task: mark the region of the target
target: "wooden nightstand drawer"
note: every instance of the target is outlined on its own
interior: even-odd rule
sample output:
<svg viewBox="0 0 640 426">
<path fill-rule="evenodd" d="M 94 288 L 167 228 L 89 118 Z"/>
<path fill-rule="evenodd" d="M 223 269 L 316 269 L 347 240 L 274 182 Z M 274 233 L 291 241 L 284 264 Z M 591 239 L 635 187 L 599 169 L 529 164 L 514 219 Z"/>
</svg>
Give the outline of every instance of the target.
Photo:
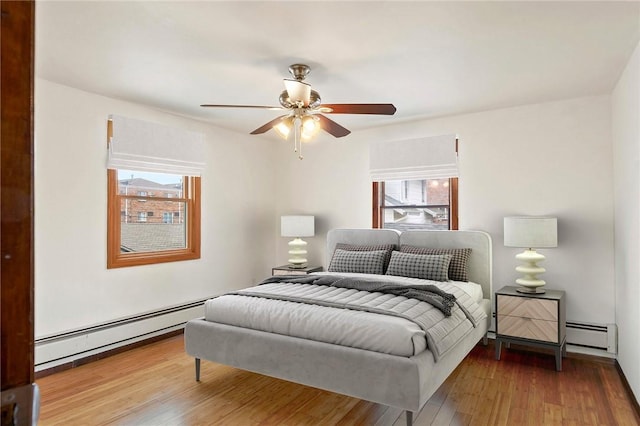
<svg viewBox="0 0 640 426">
<path fill-rule="evenodd" d="M 497 295 L 500 315 L 535 319 L 558 322 L 558 302 L 554 300 L 527 298 L 505 295 Z"/>
<path fill-rule="evenodd" d="M 497 315 L 499 335 L 502 335 L 527 339 L 531 339 L 554 343 L 558 343 L 558 322 L 521 317 Z"/>
</svg>

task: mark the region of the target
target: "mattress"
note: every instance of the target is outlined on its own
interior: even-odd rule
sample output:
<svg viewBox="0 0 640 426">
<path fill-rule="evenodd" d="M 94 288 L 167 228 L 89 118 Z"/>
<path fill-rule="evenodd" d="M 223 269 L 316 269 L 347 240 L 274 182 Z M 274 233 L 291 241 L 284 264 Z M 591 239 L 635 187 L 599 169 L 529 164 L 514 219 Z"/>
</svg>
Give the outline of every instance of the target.
<svg viewBox="0 0 640 426">
<path fill-rule="evenodd" d="M 423 329 L 413 321 L 404 318 L 357 310 L 270 299 L 229 294 L 205 302 L 205 320 L 230 325 L 285 335 L 388 354 L 408 357 L 416 355 L 427 349 L 428 337 Z M 482 291 L 479 285 L 471 283 L 456 283 L 456 287 L 460 288 L 474 300 L 482 300 Z M 385 276 L 384 279 L 400 284 L 434 284 L 430 281 L 400 277 Z M 455 331 L 459 334 L 453 338 L 442 336 L 453 340 L 447 344 L 452 346 L 473 328 L 469 323 Z M 350 274 L 338 274 L 357 276 L 363 278 L 381 279 L 380 275 Z M 244 291 L 261 290 L 264 286 L 255 286 Z"/>
</svg>

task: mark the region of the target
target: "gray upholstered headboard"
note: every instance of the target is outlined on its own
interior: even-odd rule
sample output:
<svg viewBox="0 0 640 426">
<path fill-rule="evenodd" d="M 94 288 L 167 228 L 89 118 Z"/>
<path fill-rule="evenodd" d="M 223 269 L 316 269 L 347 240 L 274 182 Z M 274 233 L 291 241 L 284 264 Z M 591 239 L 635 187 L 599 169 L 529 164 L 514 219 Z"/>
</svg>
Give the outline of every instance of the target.
<svg viewBox="0 0 640 426">
<path fill-rule="evenodd" d="M 436 248 L 472 248 L 468 266 L 469 280 L 482 285 L 484 297 L 490 299 L 492 295 L 492 242 L 489 234 L 482 231 L 432 231 L 420 230 L 400 232 L 389 229 L 335 229 L 328 232 L 327 237 L 327 266 L 328 266 L 337 243 L 358 244 L 394 244 L 398 246 L 405 244 L 414 246 Z"/>
</svg>

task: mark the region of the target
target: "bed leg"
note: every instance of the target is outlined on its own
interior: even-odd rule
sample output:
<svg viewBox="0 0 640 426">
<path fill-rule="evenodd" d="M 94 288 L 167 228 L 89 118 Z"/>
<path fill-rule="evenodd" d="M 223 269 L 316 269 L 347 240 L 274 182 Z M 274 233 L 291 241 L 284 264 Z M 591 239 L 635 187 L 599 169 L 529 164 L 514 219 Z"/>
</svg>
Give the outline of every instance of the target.
<svg viewBox="0 0 640 426">
<path fill-rule="evenodd" d="M 201 361 L 199 358 L 195 358 L 195 375 L 196 381 L 200 381 L 200 371 Z"/>
<path fill-rule="evenodd" d="M 413 426 L 413 412 L 408 410 L 406 412 L 406 426 Z"/>
<path fill-rule="evenodd" d="M 482 340 L 483 345 L 486 346 L 488 345 L 488 333 L 485 333 Z"/>
</svg>

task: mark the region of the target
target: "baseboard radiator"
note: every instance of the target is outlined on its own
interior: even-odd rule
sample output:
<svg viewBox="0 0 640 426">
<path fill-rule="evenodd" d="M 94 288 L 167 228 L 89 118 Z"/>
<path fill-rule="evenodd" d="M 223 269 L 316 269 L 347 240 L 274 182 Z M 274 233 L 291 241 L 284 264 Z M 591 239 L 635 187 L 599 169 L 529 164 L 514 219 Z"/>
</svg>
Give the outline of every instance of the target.
<svg viewBox="0 0 640 426">
<path fill-rule="evenodd" d="M 578 322 L 567 321 L 566 325 L 567 343 L 571 345 L 603 350 L 613 354 L 617 354 L 617 328 L 615 324 L 605 324 L 607 325 Z"/>
<path fill-rule="evenodd" d="M 35 341 L 35 372 L 40 371 L 80 359 L 183 328 L 188 320 L 204 316 L 204 303 L 207 298 L 183 304 L 169 307 L 83 328 L 38 338 Z M 615 324 L 604 325 L 580 322 L 566 321 L 567 343 L 571 345 L 602 350 L 612 354 L 617 354 L 617 328 Z"/>
<path fill-rule="evenodd" d="M 204 316 L 204 299 L 179 305 L 164 308 L 79 329 L 42 337 L 35 339 L 35 372 L 44 370 L 140 341 L 181 329 L 188 320 Z"/>
</svg>

